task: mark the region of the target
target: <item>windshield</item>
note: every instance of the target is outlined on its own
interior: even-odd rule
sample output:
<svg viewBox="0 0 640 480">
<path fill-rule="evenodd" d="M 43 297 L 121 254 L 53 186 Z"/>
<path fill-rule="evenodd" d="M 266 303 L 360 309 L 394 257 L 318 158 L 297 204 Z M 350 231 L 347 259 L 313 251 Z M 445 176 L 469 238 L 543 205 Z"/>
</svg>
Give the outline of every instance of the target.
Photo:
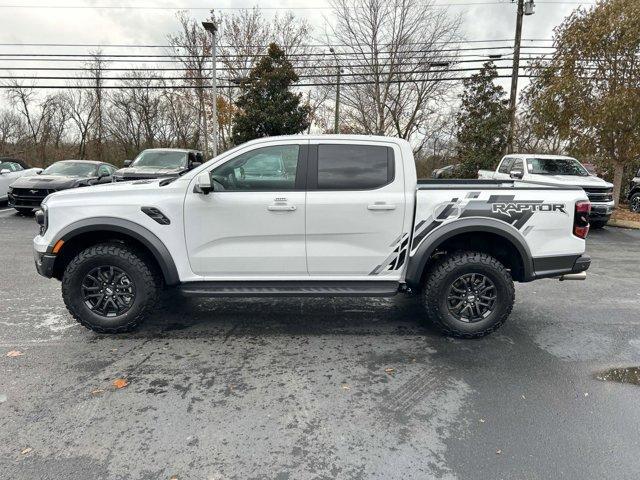
<svg viewBox="0 0 640 480">
<path fill-rule="evenodd" d="M 93 164 L 78 162 L 68 162 L 62 161 L 54 164 L 45 169 L 42 173 L 44 175 L 69 176 L 76 177 L 86 177 L 95 176 L 97 167 L 97 165 Z"/>
<path fill-rule="evenodd" d="M 588 176 L 590 175 L 587 170 L 575 159 L 555 158 L 528 158 L 527 162 L 529 173 L 533 174 L 548 175 Z"/>
<path fill-rule="evenodd" d="M 158 151 L 148 150 L 140 153 L 131 166 L 140 167 L 169 168 L 173 169 L 186 167 L 187 163 L 187 152 L 165 151 Z"/>
</svg>

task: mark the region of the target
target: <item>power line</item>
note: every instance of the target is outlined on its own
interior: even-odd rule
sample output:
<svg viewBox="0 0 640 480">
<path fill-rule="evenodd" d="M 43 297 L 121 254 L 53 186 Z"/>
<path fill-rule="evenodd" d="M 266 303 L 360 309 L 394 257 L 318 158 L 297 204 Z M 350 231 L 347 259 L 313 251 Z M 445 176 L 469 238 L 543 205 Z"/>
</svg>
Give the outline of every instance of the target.
<svg viewBox="0 0 640 480">
<path fill-rule="evenodd" d="M 302 70 L 330 70 L 338 68 L 346 68 L 350 69 L 395 66 L 416 65 L 416 66 L 429 64 L 429 61 L 397 61 L 392 63 L 384 62 L 373 64 L 357 64 L 341 65 L 331 64 L 300 66 L 294 65 L 294 68 Z M 84 72 L 96 70 L 89 67 L 0 67 L 0 70 L 11 71 L 69 71 Z M 194 69 L 185 67 L 174 68 L 156 67 L 130 67 L 124 68 L 104 67 L 100 68 L 100 72 L 117 71 L 148 71 L 185 72 L 194 71 Z M 458 64 L 467 63 L 503 62 L 508 61 L 513 61 L 512 57 L 506 57 L 495 58 L 485 57 L 474 59 L 452 59 L 450 63 Z M 545 56 L 529 56 L 523 60 L 529 61 L 540 60 L 544 60 Z M 244 70 L 240 68 L 229 68 L 224 66 L 216 68 L 221 71 L 233 71 Z M 252 67 L 246 67 L 247 70 Z"/>
<path fill-rule="evenodd" d="M 41 47 L 76 47 L 99 48 L 173 48 L 177 46 L 173 45 L 151 44 L 101 44 L 41 43 L 0 43 L 0 46 L 11 47 L 22 47 L 26 46 Z M 505 39 L 467 40 L 444 41 L 431 43 L 438 44 L 461 44 L 484 43 L 509 42 L 513 39 Z M 246 48 L 266 48 L 270 45 L 217 45 L 223 48 L 235 48 L 239 47 Z M 338 47 L 347 46 L 351 47 L 351 45 L 319 44 L 305 44 L 300 47 Z M 528 38 L 521 41 L 530 41 L 553 42 L 553 39 L 542 39 Z M 416 45 L 425 44 L 425 42 L 410 42 L 406 44 Z"/>
<path fill-rule="evenodd" d="M 107 62 L 125 58 L 132 62 L 151 61 L 167 61 L 158 59 L 176 59 L 180 61 L 187 59 L 206 59 L 206 55 L 180 54 L 82 54 L 57 53 L 0 53 L 1 58 L 9 60 L 18 60 L 24 57 L 32 57 L 37 61 L 57 57 L 53 60 L 73 58 L 79 61 L 90 61 L 101 59 Z M 377 55 L 400 55 L 428 53 L 461 52 L 511 50 L 513 46 L 473 47 L 438 49 L 399 50 L 391 51 L 381 51 Z M 291 60 L 300 57 L 306 58 L 311 57 L 328 57 L 332 55 L 358 57 L 366 55 L 356 51 L 336 52 L 332 54 L 324 52 L 291 53 L 286 56 Z M 227 54 L 217 56 L 223 58 L 259 58 L 268 57 L 268 54 Z M 555 46 L 533 45 L 526 45 L 521 48 L 538 49 L 555 49 Z"/>
<path fill-rule="evenodd" d="M 0 8 L 29 9 L 39 9 L 56 10 L 67 9 L 90 10 L 142 10 L 175 11 L 185 10 L 192 11 L 212 11 L 212 7 L 180 7 L 158 6 L 116 5 L 38 5 L 9 4 L 5 5 L 0 5 Z M 292 7 L 215 7 L 215 10 L 224 11 L 237 11 L 252 10 L 255 8 L 266 11 L 286 11 L 293 10 L 306 11 L 335 10 L 330 6 L 300 7 L 290 6 Z M 474 6 L 503 5 L 510 5 L 510 2 L 498 1 L 483 1 L 479 2 L 449 3 L 433 3 L 428 6 L 442 8 L 451 7 Z M 587 1 L 571 1 L 567 0 L 551 1 L 538 0 L 537 4 L 558 5 L 595 5 L 595 2 Z"/>
<path fill-rule="evenodd" d="M 125 86 L 117 85 L 110 85 L 100 86 L 104 89 L 162 89 L 166 90 L 173 89 L 193 89 L 200 88 L 205 89 L 210 87 L 206 84 L 198 85 L 190 85 L 183 84 L 179 85 L 147 85 L 143 86 L 135 85 L 129 85 Z M 22 86 L 27 89 L 96 89 L 95 85 L 35 85 L 31 86 Z M 453 77 L 433 79 L 422 79 L 419 81 L 430 82 L 447 82 L 468 80 L 472 76 L 462 76 L 460 77 Z M 335 82 L 324 82 L 320 83 L 307 83 L 295 84 L 294 86 L 300 88 L 316 86 L 336 86 Z M 373 85 L 380 82 L 370 81 L 356 81 L 354 82 L 341 82 L 341 86 L 348 85 Z M 393 81 L 394 84 L 403 83 L 415 83 L 416 79 L 399 79 Z M 527 74 L 520 74 L 519 78 L 539 78 L 539 75 Z M 14 87 L 10 85 L 0 84 L 0 89 L 9 89 Z M 511 75 L 498 75 L 493 78 L 511 78 Z M 227 85 L 222 85 L 221 88 L 231 88 L 236 86 L 229 84 Z M 583 79 L 599 79 L 596 77 L 579 77 Z"/>
<path fill-rule="evenodd" d="M 341 77 L 368 77 L 379 76 L 383 77 L 398 75 L 436 74 L 458 72 L 477 72 L 481 69 L 477 67 L 475 68 L 459 68 L 416 70 L 392 71 L 351 73 L 341 73 Z M 102 81 L 119 81 L 123 82 L 136 81 L 170 81 L 186 80 L 193 81 L 210 80 L 212 76 L 194 77 L 167 77 L 163 76 L 139 77 L 112 77 L 102 76 L 98 78 Z M 95 76 L 78 77 L 60 76 L 0 76 L 0 80 L 92 80 L 96 80 Z M 298 78 L 331 78 L 336 75 L 331 74 L 300 74 Z M 495 66 L 495 70 L 511 70 L 512 66 Z M 234 82 L 245 79 L 234 79 L 227 77 L 219 80 Z M 519 70 L 526 70 L 530 66 L 524 65 L 519 67 Z M 428 79 L 412 79 L 412 81 L 423 81 Z M 596 69 L 588 67 L 583 70 L 594 70 Z M 395 83 L 396 79 L 388 81 Z M 127 88 L 126 84 L 123 88 Z"/>
</svg>

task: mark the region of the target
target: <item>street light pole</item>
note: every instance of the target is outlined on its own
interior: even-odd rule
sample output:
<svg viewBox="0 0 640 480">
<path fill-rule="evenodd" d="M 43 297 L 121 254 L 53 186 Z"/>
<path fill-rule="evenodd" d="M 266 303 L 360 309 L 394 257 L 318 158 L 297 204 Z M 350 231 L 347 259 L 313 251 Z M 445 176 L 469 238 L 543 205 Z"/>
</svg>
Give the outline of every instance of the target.
<svg viewBox="0 0 640 480">
<path fill-rule="evenodd" d="M 507 148 L 507 152 L 512 154 L 515 134 L 516 112 L 517 89 L 518 85 L 519 67 L 521 43 L 523 16 L 533 14 L 534 0 L 526 0 L 526 5 L 524 0 L 518 0 L 517 11 L 516 27 L 514 45 L 514 50 L 511 85 L 509 105 L 510 113 L 510 121 Z"/>
<path fill-rule="evenodd" d="M 212 120 L 213 124 L 212 128 L 213 132 L 212 153 L 213 158 L 217 156 L 218 130 L 217 107 L 217 98 L 216 59 L 216 37 L 217 27 L 215 22 L 202 22 L 203 27 L 211 34 L 211 45 L 212 79 Z"/>
</svg>

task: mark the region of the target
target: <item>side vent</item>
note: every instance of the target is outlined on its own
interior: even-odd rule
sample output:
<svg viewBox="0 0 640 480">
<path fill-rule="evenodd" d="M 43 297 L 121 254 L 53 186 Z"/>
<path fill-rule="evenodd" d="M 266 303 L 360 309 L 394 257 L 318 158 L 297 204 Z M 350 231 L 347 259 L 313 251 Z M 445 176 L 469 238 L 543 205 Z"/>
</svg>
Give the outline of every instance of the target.
<svg viewBox="0 0 640 480">
<path fill-rule="evenodd" d="M 171 223 L 169 218 L 164 215 L 160 210 L 154 207 L 141 207 L 141 211 L 143 212 L 158 223 L 162 225 L 168 225 Z"/>
</svg>

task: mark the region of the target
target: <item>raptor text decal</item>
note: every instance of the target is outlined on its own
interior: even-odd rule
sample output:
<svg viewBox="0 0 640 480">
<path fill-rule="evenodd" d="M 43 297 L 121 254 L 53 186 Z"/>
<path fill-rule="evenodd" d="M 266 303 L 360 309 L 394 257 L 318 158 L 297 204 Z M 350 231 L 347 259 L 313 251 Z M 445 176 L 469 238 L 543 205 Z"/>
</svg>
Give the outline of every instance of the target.
<svg viewBox="0 0 640 480">
<path fill-rule="evenodd" d="M 514 203 L 494 203 L 492 206 L 492 212 L 504 214 L 511 216 L 514 214 L 520 214 L 524 212 L 529 212 L 533 213 L 538 212 L 556 212 L 567 213 L 564 204 L 549 204 L 530 202 L 516 202 Z"/>
</svg>

